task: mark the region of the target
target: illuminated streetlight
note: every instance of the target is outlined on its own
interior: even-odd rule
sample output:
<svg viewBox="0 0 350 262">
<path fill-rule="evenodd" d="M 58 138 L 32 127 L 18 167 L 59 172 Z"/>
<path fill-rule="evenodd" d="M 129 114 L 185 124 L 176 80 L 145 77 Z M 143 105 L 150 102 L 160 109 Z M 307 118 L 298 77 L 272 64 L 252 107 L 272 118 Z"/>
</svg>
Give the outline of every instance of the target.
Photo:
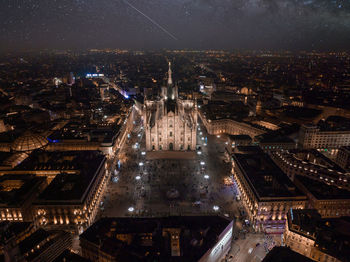
<svg viewBox="0 0 350 262">
<path fill-rule="evenodd" d="M 220 135 L 217 135 L 217 138 L 220 138 Z"/>
<path fill-rule="evenodd" d="M 139 166 L 143 166 L 144 164 L 145 163 L 141 162 L 140 161 Z"/>
<path fill-rule="evenodd" d="M 140 180 L 141 179 L 141 175 L 140 177 L 139 175 L 135 177 L 136 180 Z"/>
<path fill-rule="evenodd" d="M 204 133 L 201 132 L 198 134 L 202 135 Z"/>
<path fill-rule="evenodd" d="M 213 209 L 214 211 L 218 211 L 219 209 L 219 207 L 215 205 L 214 204 Z"/>
<path fill-rule="evenodd" d="M 201 140 L 204 140 L 204 137 L 201 137 Z"/>
<path fill-rule="evenodd" d="M 205 165 L 205 163 L 206 162 L 202 161 L 201 160 L 200 165 L 204 166 L 202 165 Z"/>
<path fill-rule="evenodd" d="M 133 212 L 134 211 L 134 207 L 129 207 L 128 210 L 129 212 Z"/>
<path fill-rule="evenodd" d="M 205 179 L 209 179 L 209 175 L 204 175 L 204 177 Z"/>
<path fill-rule="evenodd" d="M 197 154 L 200 155 L 203 153 L 201 151 L 197 151 Z"/>
<path fill-rule="evenodd" d="M 146 152 L 142 151 L 144 152 L 141 152 L 141 155 L 144 155 L 142 156 L 146 155 Z"/>
</svg>

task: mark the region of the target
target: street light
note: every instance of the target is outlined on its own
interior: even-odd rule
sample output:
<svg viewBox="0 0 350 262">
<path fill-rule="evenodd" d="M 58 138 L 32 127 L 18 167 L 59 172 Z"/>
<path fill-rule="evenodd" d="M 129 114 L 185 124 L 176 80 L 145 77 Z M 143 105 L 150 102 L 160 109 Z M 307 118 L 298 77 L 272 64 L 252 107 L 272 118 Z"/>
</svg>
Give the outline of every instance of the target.
<svg viewBox="0 0 350 262">
<path fill-rule="evenodd" d="M 220 135 L 217 135 L 217 138 L 220 138 Z"/>
<path fill-rule="evenodd" d="M 201 160 L 200 165 L 204 166 L 202 165 L 205 165 L 205 163 L 206 162 L 202 161 Z"/>
<path fill-rule="evenodd" d="M 201 137 L 201 140 L 204 140 L 204 137 Z"/>
<path fill-rule="evenodd" d="M 134 207 L 129 207 L 128 210 L 129 212 L 133 212 L 134 211 Z"/>
<path fill-rule="evenodd" d="M 142 163 L 141 161 L 139 164 L 140 167 L 144 165 L 143 161 Z"/>
<path fill-rule="evenodd" d="M 144 155 L 142 156 L 146 155 L 146 152 L 142 151 L 144 152 L 141 152 L 141 155 Z"/>
<path fill-rule="evenodd" d="M 214 211 L 218 211 L 219 209 L 219 207 L 215 205 L 214 204 L 213 209 Z"/>
<path fill-rule="evenodd" d="M 200 155 L 203 153 L 201 151 L 197 151 L 197 154 Z"/>
<path fill-rule="evenodd" d="M 198 134 L 202 135 L 204 133 L 201 132 Z"/>
<path fill-rule="evenodd" d="M 140 177 L 139 175 L 135 177 L 136 180 L 140 180 L 141 179 L 141 175 Z"/>
<path fill-rule="evenodd" d="M 209 179 L 209 175 L 204 175 L 204 177 L 205 179 Z"/>
</svg>

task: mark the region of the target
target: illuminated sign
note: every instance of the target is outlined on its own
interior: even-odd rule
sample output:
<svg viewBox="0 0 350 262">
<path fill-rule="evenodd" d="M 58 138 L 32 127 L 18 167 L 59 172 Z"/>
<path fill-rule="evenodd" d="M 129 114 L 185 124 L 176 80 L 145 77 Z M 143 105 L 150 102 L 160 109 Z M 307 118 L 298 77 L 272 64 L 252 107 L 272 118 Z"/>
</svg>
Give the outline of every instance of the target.
<svg viewBox="0 0 350 262">
<path fill-rule="evenodd" d="M 104 74 L 95 74 L 97 73 L 92 74 L 88 73 L 87 75 L 86 73 L 86 78 L 100 77 L 104 77 Z"/>
</svg>

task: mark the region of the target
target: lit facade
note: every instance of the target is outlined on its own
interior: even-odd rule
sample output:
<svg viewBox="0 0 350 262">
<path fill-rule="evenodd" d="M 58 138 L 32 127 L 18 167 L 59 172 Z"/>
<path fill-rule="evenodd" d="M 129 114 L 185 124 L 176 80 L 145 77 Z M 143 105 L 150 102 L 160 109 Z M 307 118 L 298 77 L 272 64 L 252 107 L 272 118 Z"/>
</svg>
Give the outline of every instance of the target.
<svg viewBox="0 0 350 262">
<path fill-rule="evenodd" d="M 261 231 L 269 233 L 276 232 L 283 232 L 287 213 L 290 208 L 301 209 L 305 208 L 307 203 L 307 197 L 295 187 L 295 185 L 289 181 L 285 174 L 276 167 L 270 168 L 267 166 L 262 167 L 253 163 L 258 159 L 267 163 L 271 161 L 265 154 L 237 154 L 233 154 L 233 165 L 232 172 L 241 194 L 241 198 L 244 206 L 247 211 L 248 218 L 250 222 L 257 231 Z M 271 193 L 275 190 L 274 187 L 278 188 L 277 193 Z M 261 173 L 259 169 L 265 169 Z"/>
<path fill-rule="evenodd" d="M 195 101 L 191 100 L 184 100 L 179 98 L 178 95 L 177 87 L 173 85 L 172 78 L 171 64 L 169 62 L 168 81 L 168 86 L 162 88 L 161 97 L 157 100 L 151 100 L 145 99 L 143 111 L 143 119 L 145 128 L 146 150 L 196 150 L 196 137 L 197 115 L 197 110 Z"/>
<path fill-rule="evenodd" d="M 339 166 L 346 170 L 350 170 L 350 146 L 346 146 L 339 148 L 339 149 L 337 153 L 336 160 L 335 160 Z"/>
<path fill-rule="evenodd" d="M 288 213 L 288 217 L 286 223 L 286 227 L 284 233 L 284 242 L 286 246 L 299 253 L 315 261 L 336 262 L 344 261 L 342 257 L 344 258 L 344 254 L 341 249 L 347 249 L 346 244 L 342 243 L 342 238 L 337 230 L 335 225 L 334 229 L 332 224 L 340 222 L 336 220 L 330 221 L 321 218 L 316 210 L 295 210 L 291 209 Z M 335 248 L 334 246 L 339 246 Z"/>
<path fill-rule="evenodd" d="M 311 125 L 303 125 L 300 130 L 299 137 L 299 143 L 301 147 L 306 149 L 310 148 L 321 149 L 336 149 L 342 146 L 350 146 L 350 131 L 322 131 L 319 127 Z"/>
<path fill-rule="evenodd" d="M 206 118 L 201 111 L 199 111 L 199 115 L 208 133 L 212 135 L 228 134 L 231 135 L 242 135 L 240 134 L 248 135 L 253 138 L 256 136 L 260 135 L 265 133 L 266 131 L 263 130 L 252 126 L 246 123 L 239 122 L 231 119 L 222 119 L 216 120 L 206 119 Z"/>
</svg>

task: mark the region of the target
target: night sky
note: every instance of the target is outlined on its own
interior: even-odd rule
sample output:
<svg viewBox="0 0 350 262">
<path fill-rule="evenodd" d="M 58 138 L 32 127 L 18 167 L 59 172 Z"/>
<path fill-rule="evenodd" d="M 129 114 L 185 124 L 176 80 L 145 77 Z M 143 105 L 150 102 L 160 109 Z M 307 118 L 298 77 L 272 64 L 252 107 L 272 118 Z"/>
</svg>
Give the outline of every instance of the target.
<svg viewBox="0 0 350 262">
<path fill-rule="evenodd" d="M 174 48 L 217 49 L 265 49 L 278 50 L 282 49 L 295 50 L 342 50 L 350 48 L 350 0 L 0 0 L 0 51 L 52 48 L 120 48 L 143 49 Z"/>
</svg>

